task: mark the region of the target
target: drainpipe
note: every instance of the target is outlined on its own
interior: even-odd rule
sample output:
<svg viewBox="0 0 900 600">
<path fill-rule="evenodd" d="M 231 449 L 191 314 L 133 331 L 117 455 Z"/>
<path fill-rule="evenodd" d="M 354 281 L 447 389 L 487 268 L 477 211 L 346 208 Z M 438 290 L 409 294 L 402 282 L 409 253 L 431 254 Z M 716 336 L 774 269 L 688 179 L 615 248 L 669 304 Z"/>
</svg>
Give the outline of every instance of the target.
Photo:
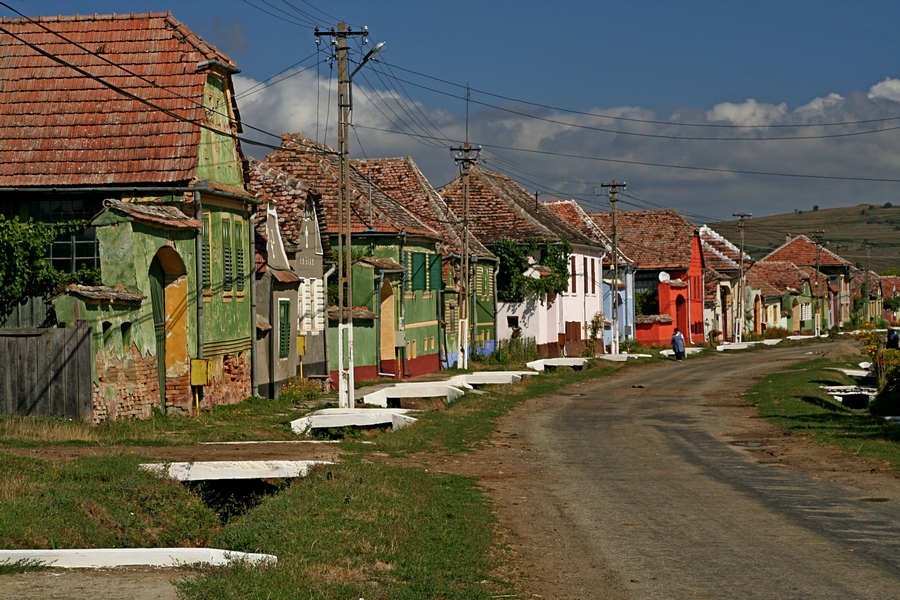
<svg viewBox="0 0 900 600">
<path fill-rule="evenodd" d="M 202 225 L 195 237 L 195 260 L 196 280 L 197 292 L 196 299 L 197 338 L 196 336 L 197 350 L 197 358 L 204 358 L 204 300 L 202 275 L 203 271 L 202 249 L 203 245 L 203 229 Z M 201 192 L 196 190 L 193 193 L 195 215 L 203 222 L 201 196 Z M 199 387 L 197 394 L 198 403 L 201 403 L 203 398 L 203 387 Z"/>
<path fill-rule="evenodd" d="M 687 274 L 688 284 L 688 304 L 687 308 L 688 314 L 688 322 L 689 342 L 693 345 L 692 329 L 691 306 L 693 299 L 693 291 L 691 283 L 692 278 Z"/>
<path fill-rule="evenodd" d="M 249 256 L 254 257 L 251 261 L 251 271 L 250 284 L 251 344 L 250 350 L 251 356 L 251 387 L 253 396 L 259 396 L 258 375 L 258 356 L 256 348 L 256 326 L 257 304 L 255 265 L 255 218 L 258 213 L 251 213 L 249 216 L 249 237 L 250 251 Z"/>
<path fill-rule="evenodd" d="M 327 297 L 328 299 L 328 279 L 336 270 L 336 264 L 333 263 L 330 269 L 324 273 L 322 277 L 323 281 L 323 292 L 322 304 L 325 315 L 324 322 L 325 324 L 323 334 L 325 338 L 323 357 L 325 366 L 326 376 L 330 376 L 330 370 L 328 358 L 329 354 L 328 349 L 328 332 L 329 326 Z"/>
</svg>

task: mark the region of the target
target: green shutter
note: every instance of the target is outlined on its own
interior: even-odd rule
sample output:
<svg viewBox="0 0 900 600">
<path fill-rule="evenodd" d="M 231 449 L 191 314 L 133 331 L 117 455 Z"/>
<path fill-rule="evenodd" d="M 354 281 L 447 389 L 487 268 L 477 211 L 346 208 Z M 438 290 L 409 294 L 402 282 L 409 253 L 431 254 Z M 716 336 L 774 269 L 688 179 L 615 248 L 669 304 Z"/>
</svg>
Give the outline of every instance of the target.
<svg viewBox="0 0 900 600">
<path fill-rule="evenodd" d="M 243 228 L 243 223 L 239 220 L 234 220 L 234 251 L 236 266 L 235 278 L 236 286 L 236 291 L 241 292 L 245 291 L 245 276 Z"/>
<path fill-rule="evenodd" d="M 223 262 L 223 290 L 229 292 L 233 290 L 234 282 L 232 237 L 231 224 L 231 220 L 222 218 L 222 240 Z"/>
<path fill-rule="evenodd" d="M 202 243 L 201 248 L 202 276 L 202 287 L 204 291 L 210 291 L 212 286 L 211 279 L 210 229 L 210 216 L 208 212 L 203 214 L 202 221 Z"/>
<path fill-rule="evenodd" d="M 288 357 L 290 353 L 291 337 L 290 306 L 290 301 L 279 299 L 279 358 L 283 359 Z"/>
<path fill-rule="evenodd" d="M 433 254 L 429 256 L 429 289 L 433 291 L 442 289 L 442 269 L 441 254 Z"/>
<path fill-rule="evenodd" d="M 412 253 L 412 282 L 413 290 L 425 290 L 427 281 L 426 276 L 426 255 L 423 253 Z"/>
</svg>

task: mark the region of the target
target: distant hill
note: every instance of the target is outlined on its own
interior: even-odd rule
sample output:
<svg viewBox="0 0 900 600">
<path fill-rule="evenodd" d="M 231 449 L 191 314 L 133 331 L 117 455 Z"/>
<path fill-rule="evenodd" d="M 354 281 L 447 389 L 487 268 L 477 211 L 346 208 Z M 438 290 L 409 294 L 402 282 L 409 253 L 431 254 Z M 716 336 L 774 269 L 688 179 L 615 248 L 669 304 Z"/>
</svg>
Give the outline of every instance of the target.
<svg viewBox="0 0 900 600">
<path fill-rule="evenodd" d="M 797 211 L 791 213 L 746 219 L 744 229 L 744 250 L 755 259 L 759 259 L 784 243 L 787 235 L 805 235 L 812 238 L 811 232 L 824 231 L 821 240 L 828 243 L 827 249 L 841 256 L 857 267 L 868 268 L 879 273 L 889 269 L 900 269 L 900 206 L 866 204 L 850 207 Z M 718 223 L 708 224 L 712 229 L 740 247 L 740 235 L 737 228 L 738 220 Z M 875 246 L 867 252 L 862 246 L 863 242 L 874 242 Z"/>
</svg>

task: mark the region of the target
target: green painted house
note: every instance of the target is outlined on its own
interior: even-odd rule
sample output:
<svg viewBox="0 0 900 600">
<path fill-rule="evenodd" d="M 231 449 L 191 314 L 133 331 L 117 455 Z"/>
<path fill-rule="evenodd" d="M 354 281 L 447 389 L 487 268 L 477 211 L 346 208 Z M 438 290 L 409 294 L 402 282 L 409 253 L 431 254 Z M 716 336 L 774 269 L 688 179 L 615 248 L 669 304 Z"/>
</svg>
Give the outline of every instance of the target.
<svg viewBox="0 0 900 600">
<path fill-rule="evenodd" d="M 67 327 L 83 321 L 91 325 L 94 352 L 92 421 L 152 415 L 153 410 L 189 414 L 220 404 L 237 402 L 252 394 L 254 299 L 250 281 L 253 196 L 245 190 L 245 163 L 237 138 L 240 127 L 231 78 L 238 71 L 232 61 L 165 12 L 134 15 L 98 15 L 2 21 L 19 39 L 0 37 L 0 207 L 4 215 L 50 222 L 86 218 L 88 227 L 53 243 L 50 259 L 62 270 L 99 269 L 99 285 L 69 287 L 51 299 L 58 325 Z"/>
<path fill-rule="evenodd" d="M 382 376 L 402 378 L 440 370 L 440 351 L 439 303 L 442 286 L 443 263 L 440 250 L 441 234 L 427 224 L 410 208 L 381 188 L 374 177 L 367 178 L 360 169 L 350 166 L 352 231 L 352 284 L 353 374 L 356 381 Z M 328 237 L 332 248 L 337 246 L 338 229 L 339 159 L 333 149 L 296 134 L 284 134 L 281 147 L 268 155 L 260 165 L 266 169 L 277 170 L 302 182 L 308 193 L 318 197 L 321 207 L 322 235 Z M 328 311 L 328 364 L 334 387 L 338 382 L 338 309 L 332 296 Z M 279 206 L 285 229 L 291 216 Z M 333 284 L 337 278 L 335 273 L 329 283 Z"/>
</svg>

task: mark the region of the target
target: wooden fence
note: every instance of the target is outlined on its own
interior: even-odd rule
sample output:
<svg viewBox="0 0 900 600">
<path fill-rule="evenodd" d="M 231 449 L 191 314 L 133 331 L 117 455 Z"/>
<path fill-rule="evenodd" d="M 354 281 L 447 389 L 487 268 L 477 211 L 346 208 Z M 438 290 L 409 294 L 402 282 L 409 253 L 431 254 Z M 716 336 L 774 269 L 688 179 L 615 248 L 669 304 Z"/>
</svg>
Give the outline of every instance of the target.
<svg viewBox="0 0 900 600">
<path fill-rule="evenodd" d="M 92 411 L 92 354 L 91 331 L 87 322 L 82 322 L 75 328 L 7 329 L 0 329 L 0 414 L 10 416 L 51 416 L 90 421 Z"/>
</svg>

